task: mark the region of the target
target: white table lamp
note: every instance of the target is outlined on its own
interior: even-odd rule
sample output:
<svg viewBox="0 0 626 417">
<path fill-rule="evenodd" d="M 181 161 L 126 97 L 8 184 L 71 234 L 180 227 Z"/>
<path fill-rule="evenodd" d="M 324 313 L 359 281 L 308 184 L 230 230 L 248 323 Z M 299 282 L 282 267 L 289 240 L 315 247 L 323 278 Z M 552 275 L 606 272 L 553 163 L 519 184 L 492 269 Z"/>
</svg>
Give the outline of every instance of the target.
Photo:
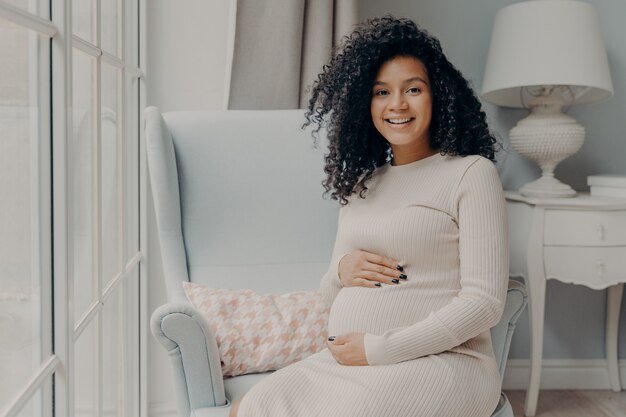
<svg viewBox="0 0 626 417">
<path fill-rule="evenodd" d="M 501 9 L 496 14 L 483 82 L 481 96 L 485 101 L 505 107 L 530 108 L 531 114 L 519 122 L 510 132 L 511 145 L 519 153 L 540 165 L 543 172 L 540 178 L 525 185 L 518 190 L 522 195 L 540 197 L 569 197 L 577 195 L 574 190 L 554 177 L 554 168 L 563 160 L 579 150 L 584 140 L 586 130 L 576 120 L 562 112 L 562 106 L 603 101 L 613 96 L 613 90 L 606 53 L 601 33 L 598 14 L 592 5 L 578 0 L 527 0 Z"/>
</svg>

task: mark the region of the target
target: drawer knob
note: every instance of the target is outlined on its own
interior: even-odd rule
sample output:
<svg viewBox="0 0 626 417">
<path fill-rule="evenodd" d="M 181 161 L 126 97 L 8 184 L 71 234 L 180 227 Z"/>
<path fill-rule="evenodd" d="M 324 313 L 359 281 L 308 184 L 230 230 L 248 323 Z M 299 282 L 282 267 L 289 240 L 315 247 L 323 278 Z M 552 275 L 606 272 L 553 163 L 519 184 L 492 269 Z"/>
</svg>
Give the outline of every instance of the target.
<svg viewBox="0 0 626 417">
<path fill-rule="evenodd" d="M 598 232 L 599 238 L 600 240 L 604 240 L 605 236 L 605 229 L 603 225 L 601 224 L 599 224 L 597 230 L 598 228 Z"/>
<path fill-rule="evenodd" d="M 597 268 L 597 272 L 598 278 L 603 278 L 604 273 L 604 269 L 605 265 L 603 260 L 599 260 L 596 262 Z"/>
</svg>

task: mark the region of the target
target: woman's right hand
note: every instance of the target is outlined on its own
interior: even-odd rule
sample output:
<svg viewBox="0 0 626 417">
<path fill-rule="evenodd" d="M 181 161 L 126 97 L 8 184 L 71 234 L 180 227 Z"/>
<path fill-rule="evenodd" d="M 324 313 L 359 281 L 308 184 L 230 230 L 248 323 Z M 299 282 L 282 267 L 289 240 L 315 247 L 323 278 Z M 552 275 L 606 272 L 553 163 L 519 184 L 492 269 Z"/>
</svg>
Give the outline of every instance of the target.
<svg viewBox="0 0 626 417">
<path fill-rule="evenodd" d="M 362 250 L 356 250 L 343 256 L 340 261 L 338 267 L 339 278 L 342 286 L 347 287 L 355 286 L 374 287 L 381 287 L 383 283 L 393 285 L 397 285 L 402 280 L 406 280 L 407 276 L 403 272 L 403 267 L 399 264 L 397 260 Z"/>
</svg>

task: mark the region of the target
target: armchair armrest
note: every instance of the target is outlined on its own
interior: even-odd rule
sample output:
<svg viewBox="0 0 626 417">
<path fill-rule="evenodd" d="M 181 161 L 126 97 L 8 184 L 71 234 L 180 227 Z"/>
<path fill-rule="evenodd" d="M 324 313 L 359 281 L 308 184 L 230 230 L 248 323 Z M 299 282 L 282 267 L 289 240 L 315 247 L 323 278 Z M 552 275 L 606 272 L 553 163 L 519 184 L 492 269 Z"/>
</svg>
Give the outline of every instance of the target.
<svg viewBox="0 0 626 417">
<path fill-rule="evenodd" d="M 528 297 L 525 283 L 509 278 L 506 303 L 500 322 L 491 329 L 491 335 L 494 353 L 501 377 L 503 379 L 513 333 L 515 329 L 518 318 L 526 307 L 528 302 Z"/>
<path fill-rule="evenodd" d="M 197 409 L 209 407 L 229 406 L 225 393 L 219 353 L 215 338 L 206 319 L 194 308 L 190 304 L 180 303 L 167 303 L 155 310 L 151 318 L 151 330 L 154 336 L 167 351 L 171 362 L 179 413 L 181 417 L 188 417 Z"/>
</svg>

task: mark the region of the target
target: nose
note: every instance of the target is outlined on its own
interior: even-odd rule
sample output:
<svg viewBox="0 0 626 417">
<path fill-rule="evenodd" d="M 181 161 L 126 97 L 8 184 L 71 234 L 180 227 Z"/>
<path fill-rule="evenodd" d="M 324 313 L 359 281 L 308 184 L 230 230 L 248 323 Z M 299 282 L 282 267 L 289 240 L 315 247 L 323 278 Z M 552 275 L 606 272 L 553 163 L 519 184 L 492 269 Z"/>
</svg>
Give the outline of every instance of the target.
<svg viewBox="0 0 626 417">
<path fill-rule="evenodd" d="M 407 102 L 403 94 L 392 94 L 389 103 L 389 110 L 405 110 L 408 106 Z"/>
</svg>

